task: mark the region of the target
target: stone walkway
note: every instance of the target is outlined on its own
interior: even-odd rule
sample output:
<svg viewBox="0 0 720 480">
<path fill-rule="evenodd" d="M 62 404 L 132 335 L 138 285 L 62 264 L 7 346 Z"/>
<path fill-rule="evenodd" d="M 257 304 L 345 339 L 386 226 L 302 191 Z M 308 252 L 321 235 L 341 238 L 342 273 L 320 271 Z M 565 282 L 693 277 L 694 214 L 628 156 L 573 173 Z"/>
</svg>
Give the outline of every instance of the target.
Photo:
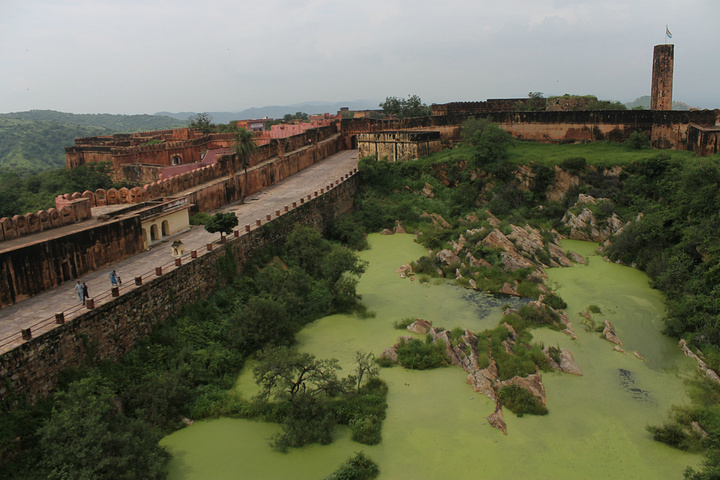
<svg viewBox="0 0 720 480">
<path fill-rule="evenodd" d="M 232 204 L 221 208 L 217 212 L 235 212 L 239 219 L 238 229 L 241 235 L 245 233 L 245 225 L 251 225 L 255 229 L 257 220 L 267 223 L 267 214 L 275 219 L 277 210 L 284 212 L 284 208 L 312 196 L 321 189 L 353 172 L 357 168 L 358 150 L 347 150 L 337 154 L 247 198 L 244 204 Z M 163 273 L 175 268 L 175 260 L 171 253 L 171 242 L 181 240 L 184 245 L 185 254 L 182 259 L 183 263 L 190 261 L 190 251 L 197 250 L 199 256 L 207 251 L 206 244 L 219 241 L 219 234 L 210 234 L 201 226 L 192 226 L 188 231 L 168 237 L 155 244 L 147 251 L 115 263 L 78 279 L 87 284 L 90 297 L 97 306 L 112 301 L 109 274 L 114 268 L 123 280 L 119 290 L 120 295 L 136 287 L 134 277 L 142 277 L 144 284 L 156 276 L 156 267 L 162 267 Z M 74 292 L 75 280 L 0 310 L 0 354 L 22 344 L 21 330 L 29 328 L 32 335 L 36 336 L 55 327 L 55 314 L 62 312 L 67 321 L 87 311 Z"/>
</svg>

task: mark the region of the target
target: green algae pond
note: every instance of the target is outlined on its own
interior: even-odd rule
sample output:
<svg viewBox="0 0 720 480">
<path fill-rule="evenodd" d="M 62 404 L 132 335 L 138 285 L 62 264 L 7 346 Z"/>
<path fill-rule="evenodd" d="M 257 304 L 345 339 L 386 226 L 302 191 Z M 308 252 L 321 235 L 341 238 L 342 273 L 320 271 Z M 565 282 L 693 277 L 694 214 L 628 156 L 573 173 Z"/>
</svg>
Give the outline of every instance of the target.
<svg viewBox="0 0 720 480">
<path fill-rule="evenodd" d="M 644 427 L 663 422 L 671 406 L 687 402 L 683 380 L 694 374 L 694 362 L 683 356 L 675 341 L 662 335 L 663 295 L 649 287 L 648 278 L 640 271 L 607 262 L 593 253 L 597 244 L 567 241 L 562 245 L 589 258 L 588 264 L 548 270 L 548 283 L 565 299 L 578 339 L 545 328 L 532 331 L 536 341 L 570 349 L 584 376 L 543 372 L 549 415 L 518 417 L 505 409 L 508 436 L 488 425 L 486 417 L 494 411 L 494 403 L 465 384 L 466 374 L 459 366 L 426 371 L 411 371 L 396 367 L 380 370 L 389 388 L 387 416 L 380 445 L 368 446 L 353 442 L 346 427 L 339 427 L 330 446 L 313 445 L 281 454 L 270 449 L 269 440 L 280 431 L 279 425 L 238 419 L 202 420 L 163 439 L 161 443 L 173 455 L 168 478 L 172 480 L 219 479 L 323 479 L 355 452 L 363 451 L 380 466 L 380 479 L 431 479 L 451 477 L 489 479 L 525 478 L 530 479 L 681 478 L 686 465 L 697 466 L 701 457 L 684 453 L 654 441 Z M 478 331 L 498 325 L 504 303 L 519 305 L 520 300 L 482 294 L 441 282 L 424 284 L 400 278 L 396 268 L 425 254 L 427 250 L 413 242 L 412 235 L 374 236 L 369 239 L 372 248 L 359 254 L 371 264 L 358 285 L 364 302 L 377 316 L 363 319 L 344 315 L 327 316 L 309 325 L 298 334 L 298 347 L 321 358 L 337 358 L 344 367 L 344 376 L 351 372 L 355 351 L 380 353 L 405 332 L 394 328 L 392 322 L 409 317 L 423 318 L 447 329 L 458 327 Z M 626 355 L 613 350 L 614 345 L 582 327 L 580 314 L 593 304 L 603 312 L 592 315 L 596 321 L 610 320 L 624 344 Z M 248 399 L 256 392 L 248 364 L 235 385 Z M 638 351 L 645 360 L 638 359 L 631 352 Z"/>
</svg>

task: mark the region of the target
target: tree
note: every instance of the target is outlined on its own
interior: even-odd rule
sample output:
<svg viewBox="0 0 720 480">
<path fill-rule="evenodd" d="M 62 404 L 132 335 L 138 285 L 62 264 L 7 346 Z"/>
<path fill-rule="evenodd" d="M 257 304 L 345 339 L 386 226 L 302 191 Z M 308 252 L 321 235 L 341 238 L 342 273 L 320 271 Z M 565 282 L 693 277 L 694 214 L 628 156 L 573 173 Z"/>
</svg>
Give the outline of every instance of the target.
<svg viewBox="0 0 720 480">
<path fill-rule="evenodd" d="M 492 121 L 488 118 L 478 118 L 472 117 L 462 123 L 461 128 L 461 135 L 463 143 L 466 143 L 470 145 L 477 145 L 484 130 Z"/>
<path fill-rule="evenodd" d="M 371 379 L 379 375 L 379 368 L 375 361 L 376 359 L 374 354 L 370 352 L 364 353 L 357 350 L 355 358 L 356 364 L 355 373 L 348 378 L 353 381 L 355 385 L 357 393 L 360 393 L 364 379 L 366 383 Z"/>
<path fill-rule="evenodd" d="M 236 135 L 236 140 L 233 149 L 240 161 L 244 172 L 244 188 L 242 194 L 242 202 L 244 202 L 248 189 L 248 176 L 247 172 L 250 162 L 251 154 L 257 150 L 257 145 L 255 141 L 253 132 L 248 131 L 244 128 L 240 128 Z"/>
<path fill-rule="evenodd" d="M 207 134 L 213 132 L 217 126 L 211 121 L 213 120 L 211 115 L 207 113 L 200 113 L 195 115 L 191 115 L 187 120 L 187 124 L 188 128 L 199 129 L 201 130 L 203 134 Z"/>
<path fill-rule="evenodd" d="M 238 218 L 234 212 L 229 212 L 225 213 L 218 213 L 212 216 L 205 226 L 205 230 L 211 233 L 221 232 L 227 234 L 225 235 L 232 233 L 233 228 L 238 225 Z"/>
<path fill-rule="evenodd" d="M 98 376 L 92 376 L 72 383 L 68 391 L 57 393 L 52 415 L 40 429 L 40 445 L 43 453 L 41 467 L 47 470 L 46 478 L 53 480 L 63 480 L 160 479 L 166 478 L 164 467 L 170 455 L 158 445 L 161 435 L 147 426 L 144 422 L 126 417 L 121 413 L 114 393 L 107 383 Z"/>
<path fill-rule="evenodd" d="M 263 350 L 257 354 L 257 363 L 253 370 L 254 377 L 261 390 L 256 398 L 261 401 L 267 401 L 271 396 L 277 400 L 291 400 L 300 395 L 317 396 L 321 394 L 335 395 L 343 391 L 343 382 L 337 378 L 337 371 L 341 369 L 336 359 L 329 359 L 319 360 L 309 353 L 301 352 L 294 348 L 282 346 Z"/>
<path fill-rule="evenodd" d="M 379 104 L 385 114 L 398 117 L 398 118 L 415 117 L 428 117 L 430 114 L 430 109 L 427 105 L 423 103 L 420 97 L 416 95 L 409 95 L 407 99 L 403 99 L 395 97 L 386 97 L 385 102 Z"/>
</svg>

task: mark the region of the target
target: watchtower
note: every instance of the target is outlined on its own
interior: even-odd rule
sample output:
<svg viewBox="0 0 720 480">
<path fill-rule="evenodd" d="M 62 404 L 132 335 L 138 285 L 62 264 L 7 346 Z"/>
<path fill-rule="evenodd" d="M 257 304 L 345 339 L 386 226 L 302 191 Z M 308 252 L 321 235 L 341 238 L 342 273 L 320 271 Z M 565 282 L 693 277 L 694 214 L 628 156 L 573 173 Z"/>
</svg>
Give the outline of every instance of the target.
<svg viewBox="0 0 720 480">
<path fill-rule="evenodd" d="M 672 91 L 673 77 L 674 55 L 674 45 L 663 44 L 654 46 L 651 95 L 651 110 L 672 110 Z"/>
</svg>

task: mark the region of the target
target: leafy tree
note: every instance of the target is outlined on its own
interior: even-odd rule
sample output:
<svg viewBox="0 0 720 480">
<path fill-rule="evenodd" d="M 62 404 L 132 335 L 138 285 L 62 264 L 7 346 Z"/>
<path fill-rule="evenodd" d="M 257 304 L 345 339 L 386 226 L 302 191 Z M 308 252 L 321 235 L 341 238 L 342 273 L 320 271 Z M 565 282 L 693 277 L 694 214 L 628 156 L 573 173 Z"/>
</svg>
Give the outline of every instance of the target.
<svg viewBox="0 0 720 480">
<path fill-rule="evenodd" d="M 376 359 L 373 353 L 369 352 L 364 353 L 359 351 L 356 354 L 355 359 L 356 363 L 355 374 L 350 376 L 349 379 L 352 380 L 355 385 L 357 391 L 359 394 L 364 381 L 366 382 L 379 375 L 379 368 L 375 361 Z"/>
<path fill-rule="evenodd" d="M 250 164 L 251 154 L 257 150 L 257 145 L 255 141 L 253 132 L 248 131 L 244 128 L 240 128 L 236 135 L 235 143 L 233 147 L 233 150 L 240 160 L 242 167 L 244 171 L 245 183 L 242 196 L 242 202 L 244 202 L 248 189 L 248 176 L 247 171 Z"/>
<path fill-rule="evenodd" d="M 277 400 L 292 400 L 300 396 L 336 395 L 344 390 L 343 382 L 337 378 L 337 371 L 341 369 L 336 359 L 318 360 L 312 354 L 301 352 L 294 348 L 281 346 L 264 350 L 258 353 L 257 362 L 253 370 L 254 377 L 261 390 L 256 398 L 261 401 L 266 401 L 271 397 Z"/>
<path fill-rule="evenodd" d="M 480 137 L 487 126 L 493 122 L 488 118 L 478 118 L 472 117 L 461 124 L 461 135 L 463 143 L 471 145 L 476 145 L 479 143 Z"/>
<path fill-rule="evenodd" d="M 383 112 L 387 115 L 395 116 L 399 118 L 414 117 L 428 117 L 430 114 L 430 109 L 427 105 L 423 103 L 420 97 L 416 95 L 409 95 L 407 99 L 405 99 L 394 97 L 386 97 L 385 101 L 379 105 L 383 110 Z"/>
<path fill-rule="evenodd" d="M 497 124 L 492 123 L 486 126 L 478 138 L 476 143 L 475 160 L 475 165 L 481 165 L 497 163 L 508 158 L 508 148 L 515 143 L 514 137 L 508 132 L 499 127 Z"/>
<path fill-rule="evenodd" d="M 202 131 L 203 134 L 207 134 L 215 131 L 216 125 L 212 121 L 213 119 L 211 115 L 207 113 L 199 113 L 188 117 L 187 124 L 188 128 L 198 129 Z"/>
<path fill-rule="evenodd" d="M 166 475 L 164 467 L 170 455 L 157 445 L 162 435 L 147 428 L 143 422 L 125 417 L 116 403 L 114 393 L 107 383 L 98 376 L 92 376 L 72 383 L 67 392 L 58 393 L 51 418 L 40 428 L 41 439 L 40 443 L 43 453 L 42 467 L 47 470 L 47 479 L 54 480 L 152 479 L 163 479 Z"/>
<path fill-rule="evenodd" d="M 218 213 L 213 215 L 205 225 L 205 230 L 211 233 L 221 232 L 227 234 L 225 235 L 232 233 L 234 227 L 238 226 L 238 218 L 234 212 L 229 212 L 225 213 Z"/>
</svg>

